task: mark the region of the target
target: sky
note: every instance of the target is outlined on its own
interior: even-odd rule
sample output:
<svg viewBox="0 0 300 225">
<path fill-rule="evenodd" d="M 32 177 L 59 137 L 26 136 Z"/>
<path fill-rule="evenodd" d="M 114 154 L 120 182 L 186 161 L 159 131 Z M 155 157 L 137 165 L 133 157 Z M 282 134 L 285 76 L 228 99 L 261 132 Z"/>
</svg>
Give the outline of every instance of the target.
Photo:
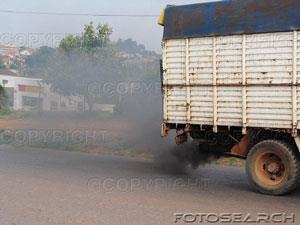
<svg viewBox="0 0 300 225">
<path fill-rule="evenodd" d="M 116 41 L 120 38 L 124 39 L 131 38 L 135 40 L 139 43 L 145 45 L 147 49 L 161 52 L 161 43 L 163 28 L 157 24 L 158 18 L 133 18 L 115 17 L 69 16 L 30 15 L 0 13 L 0 44 L 14 44 L 19 46 L 38 47 L 42 45 L 47 45 L 52 47 L 56 47 L 61 39 L 66 35 L 79 33 L 83 30 L 83 26 L 91 21 L 95 24 L 109 24 L 113 29 L 112 40 Z M 49 12 L 65 13 L 112 14 L 150 14 L 159 15 L 167 4 L 178 5 L 190 4 L 210 1 L 212 0 L 117 0 L 25 0 L 0 0 L 0 10 L 36 11 Z"/>
</svg>

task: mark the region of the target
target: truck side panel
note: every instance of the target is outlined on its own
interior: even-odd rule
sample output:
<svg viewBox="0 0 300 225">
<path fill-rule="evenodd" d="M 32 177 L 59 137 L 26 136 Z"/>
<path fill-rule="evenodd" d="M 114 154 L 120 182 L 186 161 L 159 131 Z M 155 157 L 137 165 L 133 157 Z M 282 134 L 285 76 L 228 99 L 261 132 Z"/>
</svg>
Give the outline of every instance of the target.
<svg viewBox="0 0 300 225">
<path fill-rule="evenodd" d="M 257 34 L 249 34 L 226 36 L 178 39 L 164 40 L 164 74 L 163 78 L 164 92 L 164 123 L 210 125 L 215 127 L 222 126 L 239 126 L 244 128 L 251 127 L 292 129 L 300 129 L 300 88 L 298 84 L 300 80 L 300 31 Z"/>
</svg>

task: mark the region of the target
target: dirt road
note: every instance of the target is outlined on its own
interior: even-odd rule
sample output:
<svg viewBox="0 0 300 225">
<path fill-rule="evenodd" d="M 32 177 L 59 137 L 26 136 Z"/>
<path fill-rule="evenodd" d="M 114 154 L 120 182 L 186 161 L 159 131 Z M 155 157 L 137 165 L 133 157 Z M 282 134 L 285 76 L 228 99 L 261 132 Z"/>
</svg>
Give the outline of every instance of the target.
<svg viewBox="0 0 300 225">
<path fill-rule="evenodd" d="M 196 171 L 189 171 L 188 173 L 176 174 L 161 169 L 159 165 L 149 162 L 81 153 L 48 150 L 30 149 L 17 149 L 7 146 L 0 146 L 0 225 L 109 225 L 113 224 L 120 225 L 147 225 L 174 224 L 177 215 L 183 213 L 203 213 L 219 215 L 223 213 L 240 213 L 244 215 L 249 213 L 254 217 L 260 213 L 286 213 L 295 214 L 295 224 L 300 224 L 300 190 L 290 196 L 282 197 L 264 196 L 253 192 L 249 187 L 243 170 L 238 168 L 216 167 L 202 167 Z M 200 223 L 188 223 L 180 220 L 175 224 L 198 224 Z"/>
</svg>

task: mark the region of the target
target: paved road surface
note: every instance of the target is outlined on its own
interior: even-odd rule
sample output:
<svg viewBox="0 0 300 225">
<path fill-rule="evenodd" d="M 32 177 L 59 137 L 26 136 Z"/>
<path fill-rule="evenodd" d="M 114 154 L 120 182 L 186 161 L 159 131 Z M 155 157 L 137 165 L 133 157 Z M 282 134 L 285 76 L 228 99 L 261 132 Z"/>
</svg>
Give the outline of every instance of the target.
<svg viewBox="0 0 300 225">
<path fill-rule="evenodd" d="M 175 217 L 173 213 L 206 213 L 210 214 L 233 213 L 242 213 L 246 216 L 249 212 L 255 219 L 258 213 L 274 213 L 283 212 L 296 214 L 296 224 L 300 224 L 300 190 L 290 196 L 282 197 L 264 196 L 253 192 L 249 187 L 243 170 L 236 168 L 214 167 L 203 167 L 194 172 L 190 171 L 186 174 L 177 174 L 162 169 L 156 163 L 104 156 L 50 150 L 16 149 L 6 146 L 0 146 L 0 225 L 112 225 L 151 225 L 165 225 L 174 224 Z M 188 224 L 180 221 L 176 224 Z"/>
</svg>

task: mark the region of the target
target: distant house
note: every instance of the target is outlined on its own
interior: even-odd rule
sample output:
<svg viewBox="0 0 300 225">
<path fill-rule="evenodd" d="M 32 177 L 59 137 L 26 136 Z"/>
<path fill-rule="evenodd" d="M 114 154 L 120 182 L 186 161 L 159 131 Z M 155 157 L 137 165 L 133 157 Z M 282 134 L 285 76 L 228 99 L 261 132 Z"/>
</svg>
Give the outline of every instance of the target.
<svg viewBox="0 0 300 225">
<path fill-rule="evenodd" d="M 8 67 L 12 64 L 13 60 L 13 58 L 9 56 L 5 55 L 0 55 L 0 61 L 2 61 L 5 66 Z"/>
<path fill-rule="evenodd" d="M 19 52 L 20 56 L 27 57 L 27 56 L 31 56 L 33 53 L 33 49 L 29 48 L 21 47 L 23 48 L 20 48 Z"/>
<path fill-rule="evenodd" d="M 62 96 L 52 91 L 50 86 L 44 83 L 42 79 L 29 78 L 25 77 L 21 77 L 6 75 L 0 75 L 0 85 L 3 86 L 8 97 L 8 102 L 9 106 L 12 110 L 19 111 L 54 111 L 58 112 L 69 111 L 77 112 L 80 111 L 84 111 L 85 106 L 83 97 L 68 97 Z"/>
<path fill-rule="evenodd" d="M 19 47 L 7 45 L 0 45 L 0 61 L 3 62 L 4 66 L 5 67 L 9 69 L 14 69 L 18 70 L 18 73 L 23 74 L 24 74 L 25 68 L 25 61 L 27 57 L 33 54 L 33 49 L 25 47 Z"/>
<path fill-rule="evenodd" d="M 0 45 L 0 55 L 12 57 L 10 58 L 13 58 L 19 55 L 19 48 L 15 46 L 11 45 Z"/>
<path fill-rule="evenodd" d="M 0 75 L 0 85 L 5 88 L 5 92 L 8 98 L 8 105 L 11 110 L 18 111 L 28 111 L 61 112 L 82 112 L 89 108 L 82 96 L 64 96 L 60 95 L 52 90 L 50 85 L 46 84 L 42 79 L 30 78 L 11 75 L 5 74 Z M 109 104 L 94 104 L 94 111 L 100 111 L 112 113 L 114 112 L 115 105 Z"/>
</svg>

